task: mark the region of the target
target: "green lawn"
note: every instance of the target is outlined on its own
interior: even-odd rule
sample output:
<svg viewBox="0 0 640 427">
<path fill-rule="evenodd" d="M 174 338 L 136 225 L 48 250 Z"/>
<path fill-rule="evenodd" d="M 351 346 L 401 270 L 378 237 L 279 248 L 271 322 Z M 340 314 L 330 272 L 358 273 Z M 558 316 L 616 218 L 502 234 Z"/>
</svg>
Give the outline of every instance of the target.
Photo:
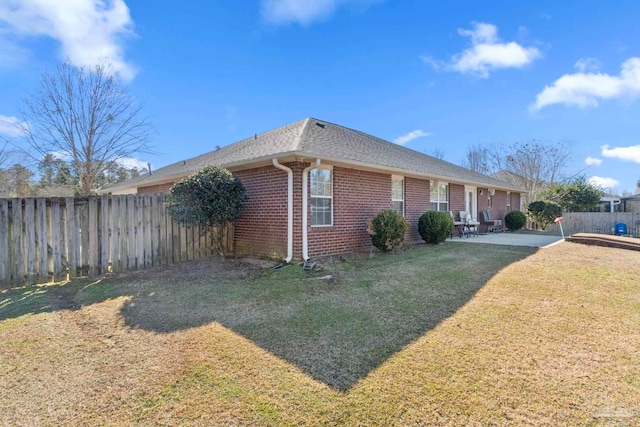
<svg viewBox="0 0 640 427">
<path fill-rule="evenodd" d="M 274 271 L 240 260 L 206 260 L 102 279 L 12 290 L 0 293 L 0 410 L 7 425 L 134 425 L 526 425 L 637 425 L 640 421 L 640 289 L 637 273 L 640 264 L 636 253 L 567 243 L 537 252 L 532 248 L 457 244 L 415 247 L 405 252 L 324 264 L 322 271 L 305 272 L 297 265 Z"/>
</svg>

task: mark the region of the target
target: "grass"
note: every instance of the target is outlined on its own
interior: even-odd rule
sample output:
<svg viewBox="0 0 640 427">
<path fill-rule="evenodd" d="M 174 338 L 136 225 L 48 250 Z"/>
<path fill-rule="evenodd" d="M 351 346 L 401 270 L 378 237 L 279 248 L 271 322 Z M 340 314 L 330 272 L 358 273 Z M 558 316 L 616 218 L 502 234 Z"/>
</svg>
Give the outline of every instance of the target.
<svg viewBox="0 0 640 427">
<path fill-rule="evenodd" d="M 18 289 L 0 293 L 0 425 L 390 425 L 637 425 L 640 421 L 640 288 L 637 278 L 638 261 L 635 252 L 565 243 L 536 253 L 533 248 L 450 244 L 417 247 L 401 253 L 326 264 L 321 272 L 304 272 L 296 265 L 272 272 L 241 261 L 199 261 L 106 279 Z M 330 273 L 331 280 L 317 279 Z"/>
</svg>

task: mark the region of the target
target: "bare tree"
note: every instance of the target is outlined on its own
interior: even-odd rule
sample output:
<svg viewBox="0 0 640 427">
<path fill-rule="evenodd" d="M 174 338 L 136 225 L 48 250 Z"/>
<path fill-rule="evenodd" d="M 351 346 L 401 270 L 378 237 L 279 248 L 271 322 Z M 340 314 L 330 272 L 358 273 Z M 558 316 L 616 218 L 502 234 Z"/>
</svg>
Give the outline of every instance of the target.
<svg viewBox="0 0 640 427">
<path fill-rule="evenodd" d="M 561 179 L 561 173 L 568 163 L 570 156 L 569 144 L 564 142 L 552 143 L 534 140 L 505 144 L 495 143 L 471 146 L 467 151 L 463 165 L 468 168 L 480 173 L 496 175 L 496 177 L 528 191 L 527 195 L 522 199 L 525 206 L 536 198 L 538 192 Z"/>
<path fill-rule="evenodd" d="M 118 76 L 107 64 L 97 64 L 94 69 L 76 68 L 68 60 L 57 66 L 53 72 L 46 72 L 41 77 L 39 92 L 25 101 L 22 110 L 22 133 L 31 151 L 37 153 L 39 160 L 48 154 L 55 153 L 69 157 L 70 167 L 79 180 L 79 193 L 86 196 L 96 189 L 97 178 L 120 159 L 149 151 L 150 147 L 148 143 L 151 125 L 147 118 L 143 116 L 142 107 L 136 103 L 126 87 L 122 85 Z"/>
<path fill-rule="evenodd" d="M 431 148 L 427 154 L 432 157 L 436 158 L 440 160 L 444 160 L 445 156 L 445 154 L 444 150 L 440 147 L 435 146 Z"/>
</svg>

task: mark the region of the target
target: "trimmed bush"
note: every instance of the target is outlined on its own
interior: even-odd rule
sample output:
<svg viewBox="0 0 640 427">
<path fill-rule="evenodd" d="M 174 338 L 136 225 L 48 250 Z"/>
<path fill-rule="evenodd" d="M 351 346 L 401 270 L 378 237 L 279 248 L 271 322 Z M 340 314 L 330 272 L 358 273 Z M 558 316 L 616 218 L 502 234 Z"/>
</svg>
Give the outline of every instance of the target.
<svg viewBox="0 0 640 427">
<path fill-rule="evenodd" d="M 556 218 L 562 215 L 562 208 L 554 202 L 535 201 L 528 205 L 527 213 L 535 224 L 536 223 L 542 230 L 545 230 L 547 225 L 553 223 Z"/>
<path fill-rule="evenodd" d="M 453 220 L 451 216 L 448 212 L 436 211 L 428 211 L 419 218 L 418 229 L 420 235 L 425 242 L 435 244 L 444 242 L 452 233 L 453 225 Z"/>
<path fill-rule="evenodd" d="M 409 224 L 403 215 L 393 210 L 385 210 L 380 212 L 372 219 L 367 222 L 367 230 L 371 237 L 373 245 L 381 251 L 386 252 L 393 250 L 402 246 L 409 229 Z"/>
<path fill-rule="evenodd" d="M 172 187 L 166 201 L 167 210 L 176 221 L 187 226 L 193 226 L 198 225 L 202 234 L 213 230 L 215 243 L 220 255 L 224 255 L 223 235 L 228 223 L 233 223 L 240 218 L 247 199 L 242 183 L 226 169 L 213 166 L 207 166 L 201 170 L 175 183 Z"/>
<path fill-rule="evenodd" d="M 521 229 L 525 226 L 526 222 L 526 215 L 522 212 L 518 210 L 515 210 L 508 213 L 505 217 L 505 224 L 507 228 L 511 231 L 516 231 Z"/>
</svg>

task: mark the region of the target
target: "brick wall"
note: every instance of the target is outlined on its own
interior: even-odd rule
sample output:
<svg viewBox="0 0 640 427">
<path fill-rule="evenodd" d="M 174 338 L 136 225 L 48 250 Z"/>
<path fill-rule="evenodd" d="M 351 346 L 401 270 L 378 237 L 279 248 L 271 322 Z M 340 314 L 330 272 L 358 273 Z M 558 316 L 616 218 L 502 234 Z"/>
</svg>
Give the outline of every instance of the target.
<svg viewBox="0 0 640 427">
<path fill-rule="evenodd" d="M 418 231 L 418 221 L 421 215 L 425 213 L 429 209 L 430 193 L 430 181 L 426 180 L 411 178 L 405 178 L 405 216 L 410 224 L 410 230 L 406 241 L 420 242 L 421 238 Z"/>
<path fill-rule="evenodd" d="M 520 193 L 513 193 L 512 191 L 511 196 L 511 210 L 517 210 L 526 211 L 526 207 L 522 207 L 521 204 L 521 197 Z"/>
<path fill-rule="evenodd" d="M 465 192 L 464 185 L 454 184 L 449 184 L 449 209 L 453 214 L 455 219 L 459 219 L 459 212 L 466 210 L 465 203 Z"/>
<path fill-rule="evenodd" d="M 235 248 L 238 254 L 250 254 L 261 255 L 276 258 L 285 258 L 287 251 L 287 173 L 272 166 L 257 168 L 233 173 L 240 179 L 246 191 L 248 201 L 242 216 L 237 222 L 234 229 Z"/>
<path fill-rule="evenodd" d="M 338 167 L 333 168 L 333 227 L 311 227 L 311 214 L 308 219 L 308 244 L 310 257 L 349 252 L 371 247 L 370 237 L 366 231 L 366 220 L 373 217 L 380 211 L 391 208 L 391 175 Z"/>
<path fill-rule="evenodd" d="M 496 190 L 493 199 L 493 205 L 491 209 L 491 214 L 493 219 L 499 219 L 503 220 L 507 212 L 507 208 L 506 203 L 507 195 L 506 191 Z"/>
</svg>

